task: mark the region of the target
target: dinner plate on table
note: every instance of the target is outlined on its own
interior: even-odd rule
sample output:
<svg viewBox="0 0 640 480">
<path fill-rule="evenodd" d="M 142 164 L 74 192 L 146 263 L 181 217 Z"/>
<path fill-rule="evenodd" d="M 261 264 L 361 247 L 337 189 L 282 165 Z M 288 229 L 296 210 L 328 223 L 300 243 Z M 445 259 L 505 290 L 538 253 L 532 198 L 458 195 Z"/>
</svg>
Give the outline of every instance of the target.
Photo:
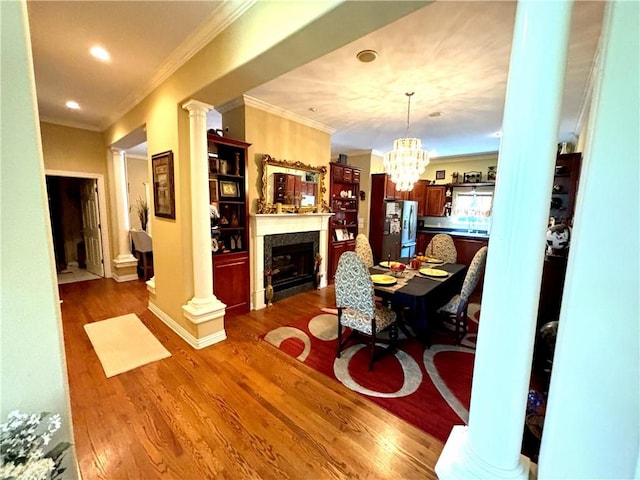
<svg viewBox="0 0 640 480">
<path fill-rule="evenodd" d="M 430 268 L 423 268 L 419 270 L 419 273 L 426 276 L 435 277 L 446 277 L 450 274 L 449 273 L 443 270 Z"/>
<path fill-rule="evenodd" d="M 440 264 L 444 263 L 443 260 L 436 258 L 427 256 L 427 257 L 424 258 L 423 262 L 429 264 Z"/>
<path fill-rule="evenodd" d="M 384 286 L 392 285 L 396 283 L 397 279 L 392 276 L 388 275 L 380 274 L 372 274 L 371 278 L 374 284 Z"/>
<path fill-rule="evenodd" d="M 380 266 L 386 268 L 390 268 L 391 266 L 396 264 L 400 266 L 401 262 L 394 261 L 388 262 L 390 261 L 383 261 L 379 263 Z"/>
</svg>

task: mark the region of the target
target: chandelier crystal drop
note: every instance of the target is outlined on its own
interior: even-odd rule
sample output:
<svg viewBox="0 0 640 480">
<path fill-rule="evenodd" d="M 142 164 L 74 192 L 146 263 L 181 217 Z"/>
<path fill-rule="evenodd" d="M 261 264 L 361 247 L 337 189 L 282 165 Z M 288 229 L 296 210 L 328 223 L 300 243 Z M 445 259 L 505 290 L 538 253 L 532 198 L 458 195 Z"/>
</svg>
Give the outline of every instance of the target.
<svg viewBox="0 0 640 480">
<path fill-rule="evenodd" d="M 408 134 L 409 132 L 410 105 L 411 97 L 415 92 L 409 92 L 405 94 L 408 98 L 407 121 L 407 128 L 405 137 L 396 139 L 393 144 L 393 150 L 385 154 L 383 164 L 386 172 L 396 186 L 396 190 L 401 191 L 411 191 L 414 185 L 420 178 L 430 160 L 429 152 L 422 150 L 421 140 L 417 138 L 410 138 Z"/>
</svg>

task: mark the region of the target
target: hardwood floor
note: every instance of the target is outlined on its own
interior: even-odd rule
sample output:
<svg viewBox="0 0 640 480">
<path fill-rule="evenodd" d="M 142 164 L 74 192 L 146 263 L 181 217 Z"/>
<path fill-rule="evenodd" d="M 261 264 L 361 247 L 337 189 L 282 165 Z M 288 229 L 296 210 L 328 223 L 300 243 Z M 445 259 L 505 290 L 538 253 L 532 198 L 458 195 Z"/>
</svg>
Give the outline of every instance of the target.
<svg viewBox="0 0 640 480">
<path fill-rule="evenodd" d="M 68 367 L 76 451 L 83 479 L 146 479 L 273 478 L 284 479 L 371 478 L 408 478 L 435 479 L 434 466 L 443 447 L 440 442 L 336 382 L 302 364 L 259 339 L 260 335 L 277 326 L 289 323 L 309 313 L 334 303 L 334 287 L 304 293 L 275 303 L 272 307 L 225 321 L 228 340 L 201 350 L 194 350 L 148 310 L 146 286 L 142 281 L 118 283 L 109 278 L 60 286 L 65 344 Z M 134 312 L 171 353 L 171 357 L 107 379 L 83 328 L 83 324 Z"/>
</svg>

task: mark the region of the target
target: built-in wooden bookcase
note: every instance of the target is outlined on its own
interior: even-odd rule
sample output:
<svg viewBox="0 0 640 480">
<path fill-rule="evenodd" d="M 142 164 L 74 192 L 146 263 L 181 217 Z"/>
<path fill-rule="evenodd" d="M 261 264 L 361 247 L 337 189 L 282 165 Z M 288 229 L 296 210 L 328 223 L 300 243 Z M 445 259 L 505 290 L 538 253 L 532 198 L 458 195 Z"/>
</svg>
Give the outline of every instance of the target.
<svg viewBox="0 0 640 480">
<path fill-rule="evenodd" d="M 250 144 L 220 136 L 211 131 L 207 135 L 209 170 L 209 186 L 214 295 L 227 305 L 226 316 L 248 312 L 250 307 L 249 232 L 249 220 L 247 194 L 248 187 L 247 176 L 247 150 Z"/>
<path fill-rule="evenodd" d="M 330 208 L 335 215 L 330 218 L 329 229 L 329 243 L 328 278 L 331 282 L 334 277 L 340 255 L 346 251 L 355 251 L 355 239 L 358 233 L 358 220 L 360 181 L 361 169 L 344 164 L 330 163 Z"/>
</svg>

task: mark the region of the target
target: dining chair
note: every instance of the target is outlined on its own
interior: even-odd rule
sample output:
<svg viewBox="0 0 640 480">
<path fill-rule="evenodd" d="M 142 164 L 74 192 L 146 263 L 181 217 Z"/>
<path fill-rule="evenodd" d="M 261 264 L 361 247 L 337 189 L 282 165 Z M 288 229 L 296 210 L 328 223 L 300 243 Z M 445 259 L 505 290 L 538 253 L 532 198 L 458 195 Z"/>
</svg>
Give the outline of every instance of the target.
<svg viewBox="0 0 640 480">
<path fill-rule="evenodd" d="M 465 276 L 460 293 L 451 298 L 446 304 L 436 310 L 443 317 L 444 323 L 455 327 L 456 335 L 456 344 L 459 345 L 467 331 L 467 311 L 469 302 L 469 298 L 477 286 L 485 267 L 488 247 L 484 246 L 479 249 L 474 256 Z"/>
<path fill-rule="evenodd" d="M 341 351 L 351 339 L 360 334 L 368 335 L 370 350 L 369 370 L 372 370 L 374 361 L 378 358 L 375 354 L 377 336 L 381 331 L 390 328 L 390 339 L 389 346 L 381 354 L 394 348 L 398 336 L 396 323 L 396 314 L 389 308 L 376 305 L 374 301 L 374 289 L 372 280 L 368 269 L 355 252 L 347 251 L 340 256 L 335 276 L 335 285 L 336 305 L 338 309 L 338 331 L 337 358 L 340 358 Z M 343 342 L 343 326 L 350 328 L 351 332 Z"/>
<path fill-rule="evenodd" d="M 133 254 L 138 260 L 138 267 L 142 272 L 142 276 L 146 282 L 153 274 L 152 237 L 144 231 L 131 230 L 130 233 L 133 244 Z"/>
<path fill-rule="evenodd" d="M 371 268 L 374 264 L 372 249 L 369 242 L 367 237 L 362 233 L 361 233 L 356 236 L 355 245 L 355 251 L 358 256 L 363 262 L 367 268 Z"/>
<path fill-rule="evenodd" d="M 447 234 L 436 234 L 429 243 L 426 250 L 425 255 L 439 259 L 447 263 L 457 263 L 457 251 L 452 237 Z"/>
</svg>

